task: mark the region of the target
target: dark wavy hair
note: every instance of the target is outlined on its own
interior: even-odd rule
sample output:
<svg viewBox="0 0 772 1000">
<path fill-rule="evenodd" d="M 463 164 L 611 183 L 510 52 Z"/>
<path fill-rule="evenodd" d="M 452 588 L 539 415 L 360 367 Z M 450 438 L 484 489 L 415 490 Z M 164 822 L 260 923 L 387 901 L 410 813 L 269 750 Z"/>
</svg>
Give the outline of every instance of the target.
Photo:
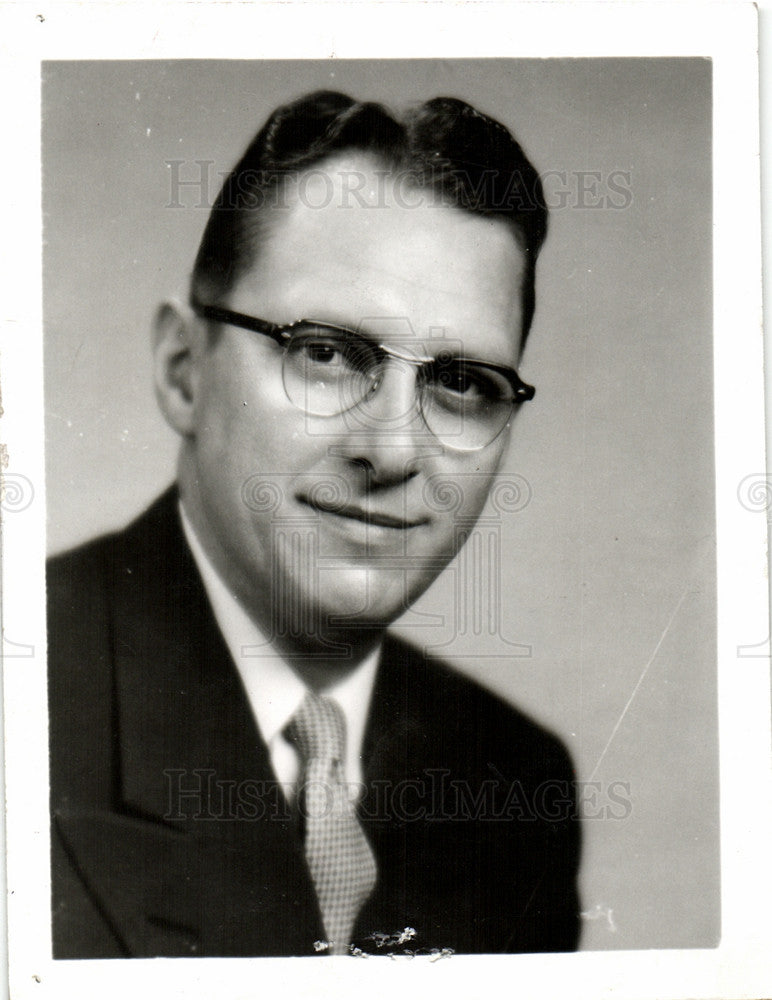
<svg viewBox="0 0 772 1000">
<path fill-rule="evenodd" d="M 208 219 L 192 275 L 191 294 L 201 302 L 218 302 L 254 264 L 271 198 L 287 180 L 339 153 L 353 150 L 370 154 L 393 171 L 407 171 L 409 185 L 433 191 L 447 205 L 482 216 L 502 218 L 509 226 L 527 261 L 523 285 L 523 343 L 529 330 L 535 306 L 535 264 L 547 230 L 547 214 L 540 177 L 506 127 L 457 98 L 437 97 L 396 118 L 382 104 L 359 102 L 340 92 L 317 91 L 276 109 L 226 179 Z"/>
</svg>

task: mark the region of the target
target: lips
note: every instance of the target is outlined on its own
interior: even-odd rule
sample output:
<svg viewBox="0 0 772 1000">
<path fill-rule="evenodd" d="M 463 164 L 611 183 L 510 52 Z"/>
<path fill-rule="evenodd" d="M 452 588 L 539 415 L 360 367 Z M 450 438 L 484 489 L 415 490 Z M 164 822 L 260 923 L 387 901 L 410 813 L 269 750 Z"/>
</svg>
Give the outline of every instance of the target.
<svg viewBox="0 0 772 1000">
<path fill-rule="evenodd" d="M 428 518 L 407 518 L 394 515 L 385 511 L 370 510 L 360 506 L 348 504 L 344 505 L 324 502 L 303 497 L 299 497 L 301 501 L 316 511 L 327 514 L 364 523 L 368 525 L 397 530 L 408 530 L 428 523 Z"/>
</svg>

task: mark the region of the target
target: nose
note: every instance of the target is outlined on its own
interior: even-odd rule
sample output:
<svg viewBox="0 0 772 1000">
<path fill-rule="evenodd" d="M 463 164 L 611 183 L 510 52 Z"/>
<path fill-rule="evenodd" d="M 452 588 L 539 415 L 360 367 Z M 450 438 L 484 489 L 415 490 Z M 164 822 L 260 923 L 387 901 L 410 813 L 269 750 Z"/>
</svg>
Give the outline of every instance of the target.
<svg viewBox="0 0 772 1000">
<path fill-rule="evenodd" d="M 421 463 L 426 457 L 441 453 L 442 449 L 423 421 L 417 401 L 416 367 L 401 360 L 390 359 L 385 365 L 369 396 L 358 406 L 346 414 L 348 432 L 345 442 L 335 451 L 366 470 L 373 485 L 390 485 L 411 479 L 418 473 Z"/>
</svg>

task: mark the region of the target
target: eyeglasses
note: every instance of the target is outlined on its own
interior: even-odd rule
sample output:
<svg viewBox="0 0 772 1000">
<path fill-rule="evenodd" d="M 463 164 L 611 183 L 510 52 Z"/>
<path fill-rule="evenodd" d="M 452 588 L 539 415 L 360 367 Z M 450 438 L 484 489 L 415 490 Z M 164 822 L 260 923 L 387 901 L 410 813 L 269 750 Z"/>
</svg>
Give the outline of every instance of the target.
<svg viewBox="0 0 772 1000">
<path fill-rule="evenodd" d="M 389 359 L 417 368 L 416 387 L 418 408 L 428 429 L 446 447 L 460 451 L 480 451 L 498 437 L 509 421 L 514 407 L 534 397 L 535 389 L 521 380 L 515 369 L 458 356 L 445 348 L 434 357 L 403 353 L 349 329 L 324 322 L 303 319 L 287 324 L 276 324 L 218 306 L 203 304 L 194 299 L 190 304 L 199 318 L 230 325 L 269 337 L 284 348 L 282 376 L 284 388 L 289 401 L 310 416 L 330 417 L 349 412 L 373 397 L 382 383 Z"/>
</svg>

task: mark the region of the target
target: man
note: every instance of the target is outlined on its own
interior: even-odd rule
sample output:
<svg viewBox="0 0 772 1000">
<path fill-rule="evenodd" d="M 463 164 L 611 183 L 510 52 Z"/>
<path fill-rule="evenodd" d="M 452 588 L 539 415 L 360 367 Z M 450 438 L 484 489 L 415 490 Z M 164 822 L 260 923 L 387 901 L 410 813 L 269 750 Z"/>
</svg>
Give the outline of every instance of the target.
<svg viewBox="0 0 772 1000">
<path fill-rule="evenodd" d="M 322 91 L 275 111 L 226 181 L 202 239 L 187 305 L 167 304 L 157 314 L 154 374 L 160 407 L 181 440 L 177 485 L 125 530 L 54 560 L 49 577 L 49 615 L 54 951 L 56 957 L 345 954 L 397 948 L 441 952 L 568 951 L 576 946 L 578 836 L 568 758 L 557 740 L 477 686 L 384 632 L 454 557 L 476 522 L 505 451 L 511 417 L 533 393 L 515 370 L 534 311 L 534 264 L 547 227 L 537 174 L 506 129 L 460 101 L 439 97 L 397 121 L 381 107 Z M 464 484 L 455 510 L 440 501 L 447 483 Z"/>
</svg>

